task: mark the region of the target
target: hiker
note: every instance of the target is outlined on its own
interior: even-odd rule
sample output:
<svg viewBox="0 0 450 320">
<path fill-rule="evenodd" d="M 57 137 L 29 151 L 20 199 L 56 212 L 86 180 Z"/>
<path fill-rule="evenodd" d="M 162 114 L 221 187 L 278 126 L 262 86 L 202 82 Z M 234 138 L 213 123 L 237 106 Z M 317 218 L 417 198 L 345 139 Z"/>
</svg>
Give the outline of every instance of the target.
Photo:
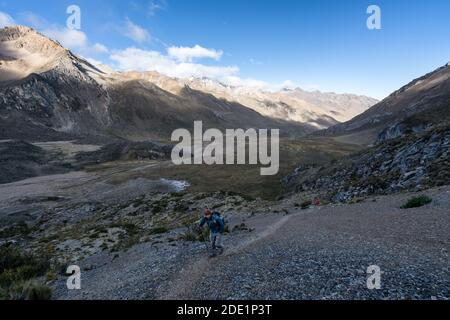
<svg viewBox="0 0 450 320">
<path fill-rule="evenodd" d="M 222 236 L 224 232 L 225 228 L 225 223 L 223 218 L 220 213 L 216 212 L 212 212 L 210 209 L 206 208 L 204 213 L 204 217 L 201 220 L 199 224 L 199 229 L 201 229 L 206 223 L 210 231 L 210 242 L 212 251 L 210 256 L 212 257 L 216 256 L 216 250 L 218 250 L 219 254 L 223 253 L 223 249 Z"/>
<path fill-rule="evenodd" d="M 321 202 L 319 197 L 315 197 L 313 201 L 314 206 L 321 206 Z"/>
</svg>

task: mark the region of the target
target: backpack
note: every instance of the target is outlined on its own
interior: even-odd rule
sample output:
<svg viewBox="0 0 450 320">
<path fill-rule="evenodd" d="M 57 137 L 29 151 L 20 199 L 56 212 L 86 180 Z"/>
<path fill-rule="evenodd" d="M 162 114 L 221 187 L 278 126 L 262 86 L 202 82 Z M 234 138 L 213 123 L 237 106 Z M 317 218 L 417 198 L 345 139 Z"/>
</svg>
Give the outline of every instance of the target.
<svg viewBox="0 0 450 320">
<path fill-rule="evenodd" d="M 223 216 L 218 212 L 213 212 L 213 217 L 214 215 L 216 219 L 221 221 L 223 225 L 223 229 L 225 229 L 225 224 L 226 224 L 224 216 Z"/>
</svg>

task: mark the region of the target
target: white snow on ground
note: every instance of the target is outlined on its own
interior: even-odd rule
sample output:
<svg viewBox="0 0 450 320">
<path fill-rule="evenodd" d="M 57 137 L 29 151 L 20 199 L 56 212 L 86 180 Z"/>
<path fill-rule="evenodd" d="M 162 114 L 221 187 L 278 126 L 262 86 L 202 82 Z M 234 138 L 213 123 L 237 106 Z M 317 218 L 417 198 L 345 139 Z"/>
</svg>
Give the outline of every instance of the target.
<svg viewBox="0 0 450 320">
<path fill-rule="evenodd" d="M 160 179 L 161 182 L 168 185 L 173 188 L 175 192 L 179 192 L 183 191 L 189 187 L 190 185 L 191 184 L 186 181 L 178 180 L 170 180 L 162 178 L 163 179 Z"/>
</svg>

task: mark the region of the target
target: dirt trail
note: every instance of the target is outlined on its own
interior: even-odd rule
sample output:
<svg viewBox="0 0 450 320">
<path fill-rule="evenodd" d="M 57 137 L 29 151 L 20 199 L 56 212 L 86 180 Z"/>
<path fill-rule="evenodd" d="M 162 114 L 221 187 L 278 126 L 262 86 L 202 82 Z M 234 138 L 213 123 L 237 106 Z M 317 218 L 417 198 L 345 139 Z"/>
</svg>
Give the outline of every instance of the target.
<svg viewBox="0 0 450 320">
<path fill-rule="evenodd" d="M 169 300 L 178 299 L 183 299 L 192 295 L 190 291 L 194 286 L 209 270 L 214 268 L 216 264 L 220 263 L 220 260 L 235 255 L 237 255 L 247 248 L 261 240 L 272 235 L 291 219 L 294 215 L 282 217 L 279 221 L 267 226 L 268 227 L 261 232 L 256 234 L 251 238 L 238 243 L 228 250 L 221 256 L 215 259 L 211 259 L 204 257 L 197 261 L 189 264 L 184 268 L 181 271 L 172 282 L 170 291 L 161 296 L 160 299 L 165 299 Z"/>
</svg>

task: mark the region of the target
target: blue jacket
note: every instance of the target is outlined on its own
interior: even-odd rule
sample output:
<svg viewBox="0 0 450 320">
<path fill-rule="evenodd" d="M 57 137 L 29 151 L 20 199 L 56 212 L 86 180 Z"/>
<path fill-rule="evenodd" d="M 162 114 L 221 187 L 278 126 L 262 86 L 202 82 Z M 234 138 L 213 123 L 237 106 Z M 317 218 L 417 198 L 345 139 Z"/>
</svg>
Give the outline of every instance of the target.
<svg viewBox="0 0 450 320">
<path fill-rule="evenodd" d="M 214 212 L 210 219 L 208 219 L 205 217 L 202 218 L 199 225 L 201 227 L 206 224 L 208 225 L 208 227 L 212 233 L 223 233 L 225 227 L 222 219 L 215 213 Z"/>
</svg>

